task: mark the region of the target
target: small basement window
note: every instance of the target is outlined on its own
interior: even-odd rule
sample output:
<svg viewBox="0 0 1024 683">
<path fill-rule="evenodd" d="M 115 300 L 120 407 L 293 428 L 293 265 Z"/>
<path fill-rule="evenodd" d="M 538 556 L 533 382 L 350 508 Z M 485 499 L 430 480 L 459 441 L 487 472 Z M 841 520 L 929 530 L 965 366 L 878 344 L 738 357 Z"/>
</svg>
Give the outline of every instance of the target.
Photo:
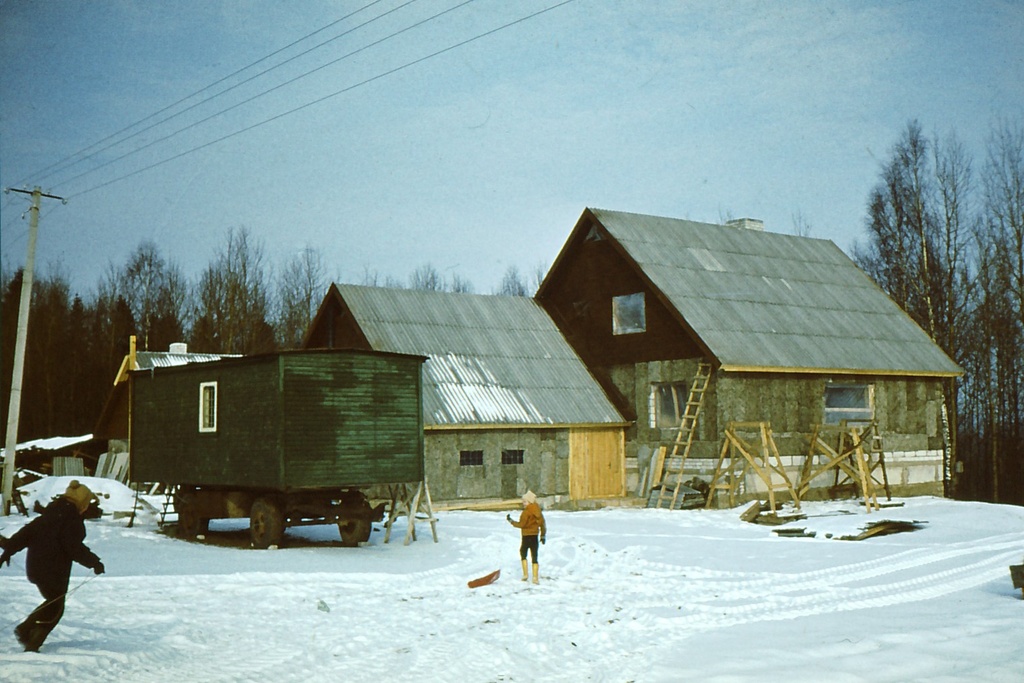
<svg viewBox="0 0 1024 683">
<path fill-rule="evenodd" d="M 621 335 L 646 332 L 645 300 L 643 291 L 638 293 L 613 297 L 612 302 L 612 326 L 614 335 Z"/>
<path fill-rule="evenodd" d="M 524 462 L 524 451 L 521 449 L 502 449 L 501 463 L 504 465 L 522 465 Z"/>
<path fill-rule="evenodd" d="M 852 422 L 869 422 L 874 419 L 873 400 L 873 386 L 868 384 L 826 384 L 824 399 L 824 424 L 838 424 L 843 421 Z"/>
<path fill-rule="evenodd" d="M 199 432 L 217 432 L 217 399 L 218 387 L 217 382 L 204 382 L 200 384 L 199 393 Z"/>
<path fill-rule="evenodd" d="M 465 450 L 460 452 L 460 466 L 483 466 L 483 450 Z"/>
<path fill-rule="evenodd" d="M 678 429 L 684 412 L 689 393 L 689 384 L 684 382 L 676 382 L 674 383 L 659 383 L 651 385 L 650 425 L 652 428 L 669 429 Z"/>
</svg>

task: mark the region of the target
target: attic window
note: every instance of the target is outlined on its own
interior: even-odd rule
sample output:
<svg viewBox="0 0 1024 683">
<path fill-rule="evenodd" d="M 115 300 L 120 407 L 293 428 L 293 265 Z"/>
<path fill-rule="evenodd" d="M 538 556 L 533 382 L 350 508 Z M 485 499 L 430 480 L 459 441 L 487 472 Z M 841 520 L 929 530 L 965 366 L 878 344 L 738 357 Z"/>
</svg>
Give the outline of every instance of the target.
<svg viewBox="0 0 1024 683">
<path fill-rule="evenodd" d="M 873 402 L 873 386 L 868 384 L 826 384 L 824 398 L 825 402 L 824 413 L 824 424 L 838 424 L 844 421 L 851 422 L 869 422 L 874 419 Z"/>
<path fill-rule="evenodd" d="M 612 326 L 614 335 L 621 335 L 646 332 L 645 300 L 643 291 L 638 293 L 613 297 L 612 302 Z"/>
<path fill-rule="evenodd" d="M 200 433 L 209 433 L 217 431 L 217 399 L 218 387 L 217 382 L 204 382 L 200 384 L 199 393 L 199 421 L 198 428 Z"/>
</svg>

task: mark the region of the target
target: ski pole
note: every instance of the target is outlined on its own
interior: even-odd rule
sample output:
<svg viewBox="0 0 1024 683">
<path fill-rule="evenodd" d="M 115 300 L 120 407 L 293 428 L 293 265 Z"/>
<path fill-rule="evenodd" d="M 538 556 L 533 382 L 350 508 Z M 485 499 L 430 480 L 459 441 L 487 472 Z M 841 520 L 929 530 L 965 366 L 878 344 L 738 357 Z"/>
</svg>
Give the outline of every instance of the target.
<svg viewBox="0 0 1024 683">
<path fill-rule="evenodd" d="M 83 580 L 83 581 L 73 588 L 60 595 L 50 599 L 38 606 L 33 611 L 33 613 L 51 604 L 72 594 L 89 582 L 95 579 L 99 575 L 93 575 Z M 6 625 L 3 630 L 7 630 L 13 626 L 17 625 L 21 621 L 13 621 Z"/>
</svg>

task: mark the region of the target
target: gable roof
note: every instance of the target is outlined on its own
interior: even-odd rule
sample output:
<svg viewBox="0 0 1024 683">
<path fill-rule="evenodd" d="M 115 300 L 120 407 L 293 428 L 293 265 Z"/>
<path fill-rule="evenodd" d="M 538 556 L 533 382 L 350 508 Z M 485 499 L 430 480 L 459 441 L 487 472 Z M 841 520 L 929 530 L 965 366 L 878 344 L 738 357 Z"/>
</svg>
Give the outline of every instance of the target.
<svg viewBox="0 0 1024 683">
<path fill-rule="evenodd" d="M 424 421 L 428 427 L 476 425 L 622 425 L 624 420 L 544 310 L 532 298 L 404 290 L 348 285 L 332 285 L 332 289 L 341 297 L 373 349 L 427 356 L 423 371 Z"/>
<path fill-rule="evenodd" d="M 618 248 L 727 371 L 823 372 L 921 376 L 956 376 L 963 372 L 864 272 L 831 241 L 675 219 L 588 208 L 573 232 L 592 229 L 588 214 L 598 221 Z M 562 254 L 574 242 L 572 236 Z"/>
</svg>

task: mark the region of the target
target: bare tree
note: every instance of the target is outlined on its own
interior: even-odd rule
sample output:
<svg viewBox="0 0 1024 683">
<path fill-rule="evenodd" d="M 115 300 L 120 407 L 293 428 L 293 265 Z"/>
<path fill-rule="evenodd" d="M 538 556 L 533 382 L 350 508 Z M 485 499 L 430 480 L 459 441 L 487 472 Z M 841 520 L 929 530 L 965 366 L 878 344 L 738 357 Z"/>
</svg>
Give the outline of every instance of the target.
<svg viewBox="0 0 1024 683">
<path fill-rule="evenodd" d="M 1024 328 L 1024 126 L 1004 123 L 993 134 L 990 140 L 984 187 L 991 231 L 1002 256 L 1003 265 L 1013 297 L 1019 325 Z"/>
<path fill-rule="evenodd" d="M 1015 125 L 1003 124 L 991 135 L 984 175 L 985 219 L 980 250 L 985 257 L 984 270 L 980 274 L 985 284 L 983 315 L 979 322 L 986 332 L 986 345 L 977 351 L 986 355 L 976 364 L 985 371 L 986 383 L 984 427 L 991 466 L 991 490 L 995 501 L 1024 502 L 1024 445 L 1024 302 L 1024 129 L 1019 122 Z"/>
<path fill-rule="evenodd" d="M 365 286 L 379 287 L 395 289 L 404 289 L 406 284 L 390 275 L 385 275 L 376 270 L 371 270 L 368 268 L 364 267 L 363 276 L 360 283 Z"/>
<path fill-rule="evenodd" d="M 791 219 L 792 219 L 793 229 L 792 234 L 801 237 L 811 237 L 813 230 L 811 224 L 802 211 L 799 209 L 793 213 Z"/>
<path fill-rule="evenodd" d="M 858 250 L 854 258 L 892 298 L 934 338 L 935 334 L 934 308 L 932 303 L 931 258 L 931 237 L 936 229 L 930 196 L 932 191 L 929 150 L 929 144 L 916 121 L 911 121 L 894 147 L 890 159 L 883 169 L 882 179 L 870 195 L 868 223 L 869 242 L 866 251 Z"/>
<path fill-rule="evenodd" d="M 513 265 L 509 265 L 495 293 L 496 295 L 511 296 L 529 296 L 527 286 L 517 266 Z"/>
<path fill-rule="evenodd" d="M 262 244 L 252 238 L 248 230 L 244 228 L 229 230 L 226 248 L 207 268 L 197 285 L 195 321 L 192 334 L 193 346 L 208 352 L 249 354 L 270 352 L 275 349 L 273 329 L 268 320 L 270 312 L 268 277 L 264 261 L 264 250 Z"/>
<path fill-rule="evenodd" d="M 466 278 L 457 273 L 452 275 L 450 283 L 450 291 L 458 293 L 474 293 L 474 285 Z"/>
<path fill-rule="evenodd" d="M 424 291 L 446 291 L 446 285 L 443 277 L 437 269 L 429 262 L 417 267 L 410 276 L 409 281 L 409 286 L 411 289 Z"/>
<path fill-rule="evenodd" d="M 276 327 L 278 343 L 281 348 L 298 348 L 314 316 L 327 288 L 326 271 L 321 253 L 309 246 L 290 258 L 283 268 L 277 282 L 277 307 Z"/>
<path fill-rule="evenodd" d="M 143 240 L 121 268 L 109 267 L 101 290 L 107 298 L 123 297 L 128 304 L 136 324 L 136 333 L 140 349 L 147 350 L 166 349 L 170 343 L 184 339 L 184 329 L 189 295 L 187 283 L 179 268 L 166 262 L 160 254 L 156 244 L 150 240 Z"/>
</svg>

